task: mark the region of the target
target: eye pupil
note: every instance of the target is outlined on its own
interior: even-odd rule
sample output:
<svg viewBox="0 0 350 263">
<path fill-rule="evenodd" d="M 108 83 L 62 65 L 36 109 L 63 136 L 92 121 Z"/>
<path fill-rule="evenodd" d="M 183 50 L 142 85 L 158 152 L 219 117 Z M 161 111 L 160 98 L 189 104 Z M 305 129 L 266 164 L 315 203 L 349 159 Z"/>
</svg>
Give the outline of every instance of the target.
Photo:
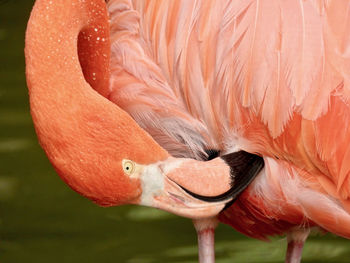
<svg viewBox="0 0 350 263">
<path fill-rule="evenodd" d="M 123 170 L 126 174 L 131 175 L 134 171 L 135 165 L 132 161 L 128 160 L 123 160 L 122 163 Z"/>
</svg>

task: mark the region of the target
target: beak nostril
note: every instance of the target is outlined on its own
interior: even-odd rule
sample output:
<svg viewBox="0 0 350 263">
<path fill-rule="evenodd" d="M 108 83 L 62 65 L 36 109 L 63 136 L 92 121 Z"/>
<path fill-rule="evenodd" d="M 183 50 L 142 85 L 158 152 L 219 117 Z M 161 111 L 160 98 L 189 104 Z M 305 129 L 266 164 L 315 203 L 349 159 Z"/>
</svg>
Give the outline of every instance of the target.
<svg viewBox="0 0 350 263">
<path fill-rule="evenodd" d="M 182 204 L 186 203 L 186 200 L 182 197 L 173 193 L 169 192 L 170 197 L 175 201 L 180 203 L 184 203 Z"/>
</svg>

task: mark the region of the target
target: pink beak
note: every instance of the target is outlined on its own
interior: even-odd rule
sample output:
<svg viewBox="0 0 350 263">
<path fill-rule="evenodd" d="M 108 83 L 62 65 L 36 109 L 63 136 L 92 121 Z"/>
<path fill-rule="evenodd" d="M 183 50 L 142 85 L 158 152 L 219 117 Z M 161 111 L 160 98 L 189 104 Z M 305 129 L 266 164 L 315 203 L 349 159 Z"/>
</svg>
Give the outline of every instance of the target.
<svg viewBox="0 0 350 263">
<path fill-rule="evenodd" d="M 141 198 L 134 203 L 154 207 L 171 212 L 180 216 L 196 219 L 214 217 L 223 210 L 226 206 L 231 204 L 237 197 L 249 184 L 261 170 L 264 164 L 261 157 L 241 151 L 225 155 L 206 162 L 190 159 L 176 158 L 170 157 L 166 160 L 149 165 L 143 165 L 137 164 L 129 160 L 123 161 L 131 165 L 129 177 L 138 178 L 141 182 L 142 191 Z"/>
</svg>

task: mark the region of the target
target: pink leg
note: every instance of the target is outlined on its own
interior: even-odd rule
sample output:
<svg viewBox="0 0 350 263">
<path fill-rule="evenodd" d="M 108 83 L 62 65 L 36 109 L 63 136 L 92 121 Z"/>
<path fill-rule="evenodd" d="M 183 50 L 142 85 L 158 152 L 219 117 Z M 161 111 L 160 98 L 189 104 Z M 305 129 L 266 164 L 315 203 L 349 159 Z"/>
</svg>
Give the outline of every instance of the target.
<svg viewBox="0 0 350 263">
<path fill-rule="evenodd" d="M 300 263 L 302 255 L 302 252 L 305 241 L 309 235 L 310 229 L 306 228 L 308 229 L 295 229 L 288 233 L 287 236 L 288 245 L 287 250 L 286 256 L 285 263 Z"/>
<path fill-rule="evenodd" d="M 199 263 L 215 263 L 215 242 L 214 237 L 215 233 L 215 229 L 218 223 L 216 218 L 210 218 L 212 219 L 207 219 L 193 220 L 193 222 L 197 232 L 198 242 L 198 247 Z"/>
</svg>

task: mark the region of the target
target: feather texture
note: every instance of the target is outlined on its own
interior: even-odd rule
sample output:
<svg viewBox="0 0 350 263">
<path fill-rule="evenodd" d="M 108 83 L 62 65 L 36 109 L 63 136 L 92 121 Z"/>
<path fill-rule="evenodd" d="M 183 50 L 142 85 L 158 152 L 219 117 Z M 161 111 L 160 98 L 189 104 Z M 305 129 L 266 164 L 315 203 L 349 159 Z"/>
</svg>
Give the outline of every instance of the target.
<svg viewBox="0 0 350 263">
<path fill-rule="evenodd" d="M 350 141 L 350 108 L 350 2 L 337 0 L 281 1 L 248 0 L 244 1 L 189 1 L 185 0 L 169 1 L 148 1 L 110 0 L 108 4 L 111 19 L 112 55 L 111 67 L 112 73 L 109 98 L 125 110 L 166 149 L 175 156 L 202 158 L 206 156 L 205 150 L 214 148 L 223 152 L 240 149 L 263 155 L 267 161 L 267 169 L 242 196 L 238 203 L 223 213 L 220 219 L 248 235 L 254 235 L 255 230 L 266 228 L 258 238 L 275 233 L 281 233 L 294 225 L 317 225 L 337 234 L 349 237 L 350 151 L 347 146 Z"/>
</svg>

